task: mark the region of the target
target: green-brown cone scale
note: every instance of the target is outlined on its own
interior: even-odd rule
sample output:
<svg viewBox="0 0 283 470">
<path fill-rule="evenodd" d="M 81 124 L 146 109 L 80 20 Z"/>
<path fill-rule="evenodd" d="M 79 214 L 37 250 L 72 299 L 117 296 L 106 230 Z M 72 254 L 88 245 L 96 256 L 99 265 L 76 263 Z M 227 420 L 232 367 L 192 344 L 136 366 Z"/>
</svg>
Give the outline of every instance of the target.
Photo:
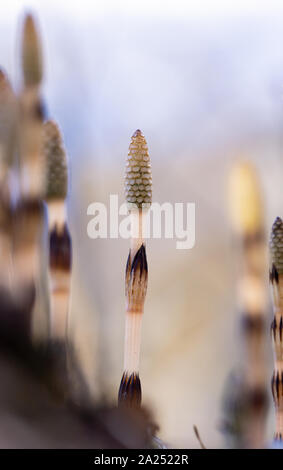
<svg viewBox="0 0 283 470">
<path fill-rule="evenodd" d="M 152 179 L 150 159 L 148 151 L 148 147 L 145 138 L 140 130 L 137 130 L 132 137 L 127 158 L 125 176 L 125 196 L 127 203 L 131 206 L 136 206 L 139 208 L 150 206 L 152 199 Z"/>
<path fill-rule="evenodd" d="M 279 274 L 283 274 L 283 223 L 281 218 L 277 217 L 272 227 L 271 235 L 269 244 L 270 250 L 271 264 L 274 264 L 278 273 Z"/>
<path fill-rule="evenodd" d="M 44 123 L 43 147 L 43 151 L 46 162 L 47 174 L 46 182 L 47 180 L 46 197 L 45 195 L 46 200 L 55 199 L 65 199 L 67 194 L 68 178 L 68 174 L 66 154 L 59 128 L 55 122 L 51 120 Z"/>
</svg>

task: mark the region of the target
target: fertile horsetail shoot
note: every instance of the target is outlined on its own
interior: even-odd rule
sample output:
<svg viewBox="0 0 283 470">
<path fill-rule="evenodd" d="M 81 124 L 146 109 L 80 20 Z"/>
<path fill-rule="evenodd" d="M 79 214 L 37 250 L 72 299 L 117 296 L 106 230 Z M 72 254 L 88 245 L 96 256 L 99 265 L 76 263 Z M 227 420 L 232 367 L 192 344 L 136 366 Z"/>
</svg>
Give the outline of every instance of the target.
<svg viewBox="0 0 283 470">
<path fill-rule="evenodd" d="M 48 120 L 44 125 L 43 152 L 46 161 L 47 175 L 47 186 L 45 199 L 48 207 L 49 247 L 50 298 L 50 334 L 52 339 L 65 339 L 69 305 L 70 287 L 71 265 L 72 250 L 71 247 L 71 239 L 67 225 L 65 200 L 67 195 L 68 181 L 68 172 L 66 152 L 63 143 L 60 131 L 57 125 L 54 121 Z"/>
<path fill-rule="evenodd" d="M 152 199 L 152 184 L 150 160 L 146 141 L 141 131 L 137 130 L 133 135 L 130 144 L 126 166 L 125 185 L 125 195 L 131 217 L 131 228 L 132 232 L 130 250 L 127 262 L 125 280 L 126 306 L 125 331 L 124 358 L 124 369 L 119 391 L 119 404 L 125 404 L 128 406 L 138 407 L 141 403 L 141 387 L 139 375 L 142 318 L 147 287 L 148 271 L 146 251 L 143 234 L 146 214 Z"/>
<path fill-rule="evenodd" d="M 43 110 L 40 90 L 42 77 L 40 38 L 32 15 L 27 15 L 24 20 L 21 47 L 22 85 L 18 101 L 18 136 L 19 158 L 18 166 L 19 196 L 15 212 L 13 234 L 14 232 L 14 242 L 15 281 L 18 286 L 16 290 L 21 300 L 25 295 L 25 291 L 34 291 L 39 284 L 42 272 L 41 255 L 41 244 L 43 229 L 43 210 L 42 199 L 45 185 L 44 180 L 45 176 L 42 153 L 42 136 Z"/>
<path fill-rule="evenodd" d="M 12 222 L 12 197 L 10 183 L 10 176 L 11 168 L 14 162 L 17 132 L 16 123 L 17 125 L 17 108 L 16 97 L 13 91 L 8 78 L 4 71 L 0 69 L 0 248 L 0 262 L 2 267 L 0 277 L 0 287 L 10 291 L 12 279 Z"/>
<path fill-rule="evenodd" d="M 234 230 L 235 241 L 237 246 L 238 256 L 237 295 L 241 324 L 242 347 L 240 388 L 235 407 L 240 411 L 238 427 L 240 428 L 237 446 L 251 448 L 260 448 L 265 446 L 265 423 L 267 407 L 266 382 L 267 384 L 266 345 L 267 298 L 267 253 L 265 239 L 263 206 L 260 188 L 255 170 L 250 163 L 240 163 L 235 166 L 231 174 L 230 185 L 231 218 Z"/>
<path fill-rule="evenodd" d="M 283 223 L 281 218 L 277 217 L 272 227 L 270 241 L 269 245 L 270 249 L 270 279 L 274 318 L 271 325 L 271 331 L 273 343 L 274 361 L 274 370 L 272 378 L 272 392 L 275 406 L 276 424 L 274 439 L 282 442 L 283 436 L 283 368 L 282 364 L 283 358 L 283 343 L 282 339 L 283 325 Z"/>
</svg>

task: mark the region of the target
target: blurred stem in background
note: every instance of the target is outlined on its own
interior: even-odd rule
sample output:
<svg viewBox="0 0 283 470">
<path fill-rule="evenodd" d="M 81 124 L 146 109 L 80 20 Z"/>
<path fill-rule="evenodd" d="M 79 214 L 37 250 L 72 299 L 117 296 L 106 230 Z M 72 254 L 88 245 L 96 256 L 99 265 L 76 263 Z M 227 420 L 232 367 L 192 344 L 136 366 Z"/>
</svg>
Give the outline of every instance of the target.
<svg viewBox="0 0 283 470">
<path fill-rule="evenodd" d="M 242 342 L 241 350 L 240 371 L 230 384 L 226 394 L 226 431 L 232 435 L 232 442 L 234 447 L 247 448 L 263 448 L 266 444 L 265 428 L 267 412 L 267 359 L 266 355 L 267 337 L 267 250 L 264 226 L 263 201 L 260 187 L 255 169 L 249 162 L 242 162 L 235 165 L 231 173 L 230 182 L 230 211 L 238 257 L 237 293 L 238 307 L 240 315 L 241 338 Z"/>
<path fill-rule="evenodd" d="M 282 443 L 283 435 L 283 344 L 282 340 L 283 330 L 283 223 L 281 218 L 277 217 L 272 227 L 270 241 L 270 281 L 273 306 L 273 311 L 274 317 L 271 326 L 271 332 L 273 344 L 274 362 L 274 370 L 272 378 L 272 392 L 275 406 L 276 426 L 274 437 L 275 441 Z"/>
<path fill-rule="evenodd" d="M 12 212 L 13 197 L 10 185 L 11 168 L 14 163 L 14 159 L 16 146 L 17 131 L 16 133 L 17 107 L 16 97 L 13 91 L 8 78 L 4 71 L 0 69 L 0 243 L 1 247 L 0 254 L 0 263 L 1 267 L 0 280 L 0 287 L 3 295 L 11 296 L 12 280 Z"/>
<path fill-rule="evenodd" d="M 38 292 L 42 281 L 42 244 L 44 217 L 44 211 L 42 199 L 45 188 L 45 178 L 44 163 L 42 153 L 42 137 L 43 107 L 40 92 L 42 77 L 42 66 L 41 45 L 34 19 L 31 15 L 27 15 L 24 21 L 21 46 L 21 51 L 23 84 L 18 100 L 18 153 L 19 159 L 18 170 L 19 196 L 16 202 L 15 212 L 13 220 L 14 224 L 13 231 L 15 278 L 15 293 L 20 303 L 25 301 L 26 293 L 30 291 Z M 30 325 L 31 329 L 39 310 L 34 303 L 33 318 Z M 31 330 L 28 334 L 32 334 Z"/>
<path fill-rule="evenodd" d="M 67 328 L 70 304 L 71 271 L 72 263 L 72 244 L 67 222 L 66 200 L 68 188 L 68 171 L 66 151 L 63 145 L 63 140 L 58 126 L 53 120 L 49 120 L 44 123 L 43 130 L 43 143 L 42 150 L 45 162 L 46 180 L 46 187 L 45 200 L 47 204 L 48 214 L 48 252 L 49 256 L 48 263 L 49 279 L 48 277 L 49 290 L 49 331 L 48 346 L 49 354 L 54 357 L 58 376 L 57 381 L 63 395 L 68 395 L 67 346 Z"/>
<path fill-rule="evenodd" d="M 71 266 L 71 239 L 67 224 L 65 199 L 67 195 L 68 179 L 68 172 L 66 154 L 59 129 L 54 121 L 48 120 L 44 125 L 44 135 L 43 152 L 45 157 L 47 168 L 47 186 L 45 198 L 48 207 L 49 247 L 49 270 L 50 274 L 49 278 L 50 290 L 50 334 L 51 340 L 65 340 L 69 308 L 70 290 Z"/>
</svg>

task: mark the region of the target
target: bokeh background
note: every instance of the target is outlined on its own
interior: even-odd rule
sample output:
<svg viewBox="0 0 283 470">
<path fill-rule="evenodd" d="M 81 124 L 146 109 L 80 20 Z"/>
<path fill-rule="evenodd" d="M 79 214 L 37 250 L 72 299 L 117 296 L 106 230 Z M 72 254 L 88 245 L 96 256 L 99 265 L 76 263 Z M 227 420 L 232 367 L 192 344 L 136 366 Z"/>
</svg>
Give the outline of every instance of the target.
<svg viewBox="0 0 283 470">
<path fill-rule="evenodd" d="M 109 194 L 117 194 L 123 203 L 123 172 L 130 136 L 139 127 L 147 138 L 152 161 L 153 183 L 153 200 L 160 202 L 196 202 L 196 244 L 192 250 L 176 250 L 176 240 L 149 240 L 147 246 L 149 269 L 149 286 L 145 309 L 142 344 L 141 371 L 144 404 L 150 408 L 160 426 L 159 436 L 173 447 L 199 447 L 191 427 L 196 424 L 207 447 L 224 447 L 221 431 L 221 398 L 226 377 L 238 360 L 239 348 L 235 302 L 235 263 L 227 207 L 227 176 L 233 160 L 244 155 L 256 163 L 264 192 L 267 232 L 275 216 L 282 215 L 283 91 L 283 4 L 275 1 L 186 1 L 60 0 L 8 1 L 0 4 L 0 62 L 10 76 L 16 89 L 20 85 L 18 39 L 23 13 L 30 10 L 36 14 L 43 40 L 45 71 L 43 95 L 48 115 L 58 121 L 64 134 L 70 165 L 69 218 L 74 247 L 74 266 L 72 284 L 71 329 L 93 397 L 98 401 L 105 399 L 112 403 L 116 401 L 123 363 L 124 313 L 124 272 L 128 249 L 128 240 L 90 240 L 87 235 L 87 206 L 94 201 L 109 203 Z M 273 416 L 271 409 L 268 435 L 271 440 Z"/>
</svg>

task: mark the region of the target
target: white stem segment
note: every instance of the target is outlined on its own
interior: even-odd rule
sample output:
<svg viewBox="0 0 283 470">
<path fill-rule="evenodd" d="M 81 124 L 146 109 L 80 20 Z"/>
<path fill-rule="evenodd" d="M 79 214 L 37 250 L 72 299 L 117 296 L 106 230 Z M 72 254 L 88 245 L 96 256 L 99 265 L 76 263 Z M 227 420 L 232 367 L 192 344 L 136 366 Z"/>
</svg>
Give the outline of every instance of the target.
<svg viewBox="0 0 283 470">
<path fill-rule="evenodd" d="M 140 247 L 144 243 L 144 239 L 146 234 L 145 229 L 146 231 L 146 219 L 148 211 L 140 209 L 132 209 L 130 213 L 131 219 L 131 238 L 130 242 L 131 254 L 132 260 Z"/>
<path fill-rule="evenodd" d="M 66 331 L 68 315 L 69 305 L 70 279 L 70 273 L 64 273 L 51 269 L 50 272 L 50 290 L 51 294 L 50 299 L 50 332 L 51 338 L 56 339 L 64 339 L 66 336 Z"/>
<path fill-rule="evenodd" d="M 282 441 L 283 437 L 283 409 L 281 408 L 282 409 L 278 409 L 276 415 L 276 433 L 277 439 Z"/>
<path fill-rule="evenodd" d="M 58 232 L 62 233 L 65 224 L 67 219 L 66 208 L 64 200 L 60 199 L 56 199 L 48 201 L 48 221 L 49 231 L 53 229 L 56 225 L 57 226 Z"/>
<path fill-rule="evenodd" d="M 140 351 L 141 341 L 142 319 L 142 312 L 137 313 L 131 312 L 126 312 L 125 331 L 125 339 L 124 362 L 124 372 L 127 372 L 129 376 L 133 372 L 139 372 Z"/>
</svg>

